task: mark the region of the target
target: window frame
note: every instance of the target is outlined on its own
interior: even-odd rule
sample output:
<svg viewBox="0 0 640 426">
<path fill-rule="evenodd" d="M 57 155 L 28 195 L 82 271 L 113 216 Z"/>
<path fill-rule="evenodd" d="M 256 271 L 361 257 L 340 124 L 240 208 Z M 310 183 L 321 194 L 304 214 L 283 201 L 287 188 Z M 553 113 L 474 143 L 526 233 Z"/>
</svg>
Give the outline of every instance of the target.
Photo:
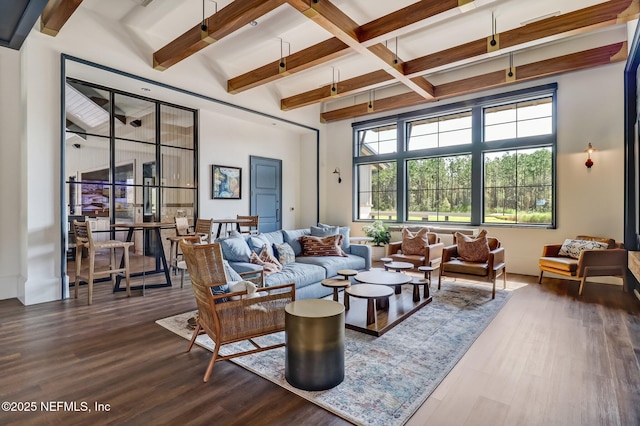
<svg viewBox="0 0 640 426">
<path fill-rule="evenodd" d="M 392 161 L 397 161 L 397 175 L 396 179 L 397 205 L 396 220 L 386 222 L 395 223 L 408 223 L 408 214 L 407 197 L 408 191 L 407 160 L 471 154 L 472 167 L 471 222 L 451 222 L 431 221 L 425 222 L 411 221 L 412 224 L 429 223 L 500 227 L 527 227 L 555 229 L 557 225 L 557 185 L 556 181 L 557 147 L 557 82 L 545 85 L 522 89 L 418 110 L 386 117 L 353 123 L 352 128 L 352 153 L 353 163 L 352 176 L 357 176 L 358 165 Z M 512 223 L 501 224 L 484 221 L 484 176 L 483 163 L 484 153 L 526 149 L 550 146 L 552 154 L 551 165 L 552 213 L 551 224 Z M 552 134 L 489 141 L 484 142 L 484 109 L 496 106 L 522 102 L 543 97 L 551 97 L 552 109 Z M 408 151 L 407 125 L 413 121 L 463 112 L 465 110 L 472 110 L 472 143 L 467 144 Z M 359 131 L 396 124 L 398 152 L 377 155 L 359 156 L 358 135 Z M 357 222 L 368 222 L 372 220 L 359 218 L 359 180 L 354 178 L 352 188 L 352 221 Z"/>
</svg>

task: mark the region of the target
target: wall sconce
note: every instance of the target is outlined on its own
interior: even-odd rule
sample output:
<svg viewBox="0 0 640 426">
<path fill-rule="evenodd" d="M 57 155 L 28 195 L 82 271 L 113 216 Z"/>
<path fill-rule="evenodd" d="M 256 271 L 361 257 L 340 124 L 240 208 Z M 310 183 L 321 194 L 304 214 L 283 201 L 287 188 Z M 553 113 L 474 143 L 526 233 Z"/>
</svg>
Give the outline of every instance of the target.
<svg viewBox="0 0 640 426">
<path fill-rule="evenodd" d="M 333 172 L 333 174 L 337 174 L 338 176 L 338 183 L 340 183 L 342 182 L 340 169 L 339 168 L 335 168 Z"/>
<path fill-rule="evenodd" d="M 594 163 L 592 159 L 591 158 L 591 154 L 596 151 L 595 147 L 594 149 L 591 143 L 588 143 L 588 148 L 583 152 L 587 152 L 588 153 L 588 157 L 586 163 L 585 161 L 585 166 L 590 169 L 593 165 Z"/>
</svg>

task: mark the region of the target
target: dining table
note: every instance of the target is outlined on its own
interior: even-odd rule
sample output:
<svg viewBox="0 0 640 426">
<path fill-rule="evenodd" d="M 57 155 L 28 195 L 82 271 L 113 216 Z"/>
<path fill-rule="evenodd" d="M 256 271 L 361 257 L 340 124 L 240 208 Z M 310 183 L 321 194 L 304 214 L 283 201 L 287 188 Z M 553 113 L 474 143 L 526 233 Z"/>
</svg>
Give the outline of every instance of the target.
<svg viewBox="0 0 640 426">
<path fill-rule="evenodd" d="M 161 229 L 175 229 L 175 223 L 159 222 L 144 222 L 140 223 L 116 223 L 111 226 L 115 229 L 128 229 L 126 240 L 128 242 L 133 240 L 134 231 L 143 231 L 143 254 L 145 249 L 145 233 L 152 232 L 157 236 L 155 247 L 155 269 L 150 271 L 144 270 L 144 262 L 143 262 L 143 271 L 130 274 L 131 277 L 164 274 L 165 281 L 148 284 L 143 278 L 143 284 L 139 286 L 130 287 L 137 290 L 142 289 L 144 294 L 145 288 L 171 287 L 172 285 L 168 264 L 162 243 Z M 117 276 L 113 292 L 126 290 L 120 287 L 122 276 Z M 121 261 L 121 268 L 124 264 L 124 257 Z"/>
<path fill-rule="evenodd" d="M 254 222 L 250 219 L 226 218 L 220 219 L 213 219 L 212 222 L 218 224 L 218 230 L 217 228 L 216 238 L 220 237 L 223 225 L 224 225 L 226 230 L 228 226 L 231 226 L 235 225 L 236 231 L 240 232 L 241 225 L 248 225 Z"/>
</svg>

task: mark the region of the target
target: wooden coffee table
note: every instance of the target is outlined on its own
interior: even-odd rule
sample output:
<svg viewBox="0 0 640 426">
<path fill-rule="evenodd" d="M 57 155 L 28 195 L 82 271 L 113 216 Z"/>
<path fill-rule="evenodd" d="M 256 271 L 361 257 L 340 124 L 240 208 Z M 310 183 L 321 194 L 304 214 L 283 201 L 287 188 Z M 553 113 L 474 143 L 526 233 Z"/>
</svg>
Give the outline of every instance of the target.
<svg viewBox="0 0 640 426">
<path fill-rule="evenodd" d="M 391 288 L 384 286 L 372 284 L 356 284 L 345 289 L 345 309 L 349 304 L 348 299 L 350 295 L 357 298 L 367 299 L 367 309 L 366 324 L 369 325 L 375 323 L 377 315 L 376 316 L 375 302 L 378 300 L 388 300 L 389 296 L 393 295 L 393 291 Z M 388 308 L 388 303 L 386 305 Z"/>
<path fill-rule="evenodd" d="M 345 327 L 375 336 L 381 336 L 408 317 L 414 312 L 432 301 L 430 296 L 416 302 L 413 301 L 412 292 L 402 290 L 403 284 L 411 283 L 413 277 L 407 274 L 385 271 L 381 269 L 376 269 L 360 273 L 353 278 L 362 284 L 354 284 L 349 288 L 345 290 L 345 300 L 350 298 L 350 306 L 345 315 Z M 386 290 L 387 294 L 391 291 L 391 297 L 387 296 L 379 298 L 373 297 L 372 303 L 376 303 L 372 307 L 377 307 L 375 321 L 370 323 L 367 319 L 370 312 L 368 298 L 360 297 L 347 297 L 352 293 L 354 288 L 363 285 L 373 285 Z M 390 287 L 401 289 L 400 294 L 394 295 Z M 366 293 L 370 298 L 372 293 Z"/>
<path fill-rule="evenodd" d="M 385 270 L 395 270 L 396 272 L 400 272 L 405 270 L 409 270 L 414 268 L 414 264 L 407 262 L 395 261 L 391 261 L 393 262 L 386 263 L 384 264 Z"/>
</svg>

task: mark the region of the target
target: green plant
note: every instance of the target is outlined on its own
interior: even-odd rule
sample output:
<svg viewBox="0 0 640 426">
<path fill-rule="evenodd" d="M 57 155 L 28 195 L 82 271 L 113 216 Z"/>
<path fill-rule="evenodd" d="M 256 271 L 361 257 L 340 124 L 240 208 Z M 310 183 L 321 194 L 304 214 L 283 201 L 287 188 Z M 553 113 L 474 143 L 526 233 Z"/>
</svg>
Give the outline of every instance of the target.
<svg viewBox="0 0 640 426">
<path fill-rule="evenodd" d="M 379 246 L 390 243 L 391 235 L 388 230 L 388 226 L 380 220 L 377 220 L 372 223 L 364 226 L 362 229 L 366 236 L 372 238 L 375 246 Z"/>
</svg>

